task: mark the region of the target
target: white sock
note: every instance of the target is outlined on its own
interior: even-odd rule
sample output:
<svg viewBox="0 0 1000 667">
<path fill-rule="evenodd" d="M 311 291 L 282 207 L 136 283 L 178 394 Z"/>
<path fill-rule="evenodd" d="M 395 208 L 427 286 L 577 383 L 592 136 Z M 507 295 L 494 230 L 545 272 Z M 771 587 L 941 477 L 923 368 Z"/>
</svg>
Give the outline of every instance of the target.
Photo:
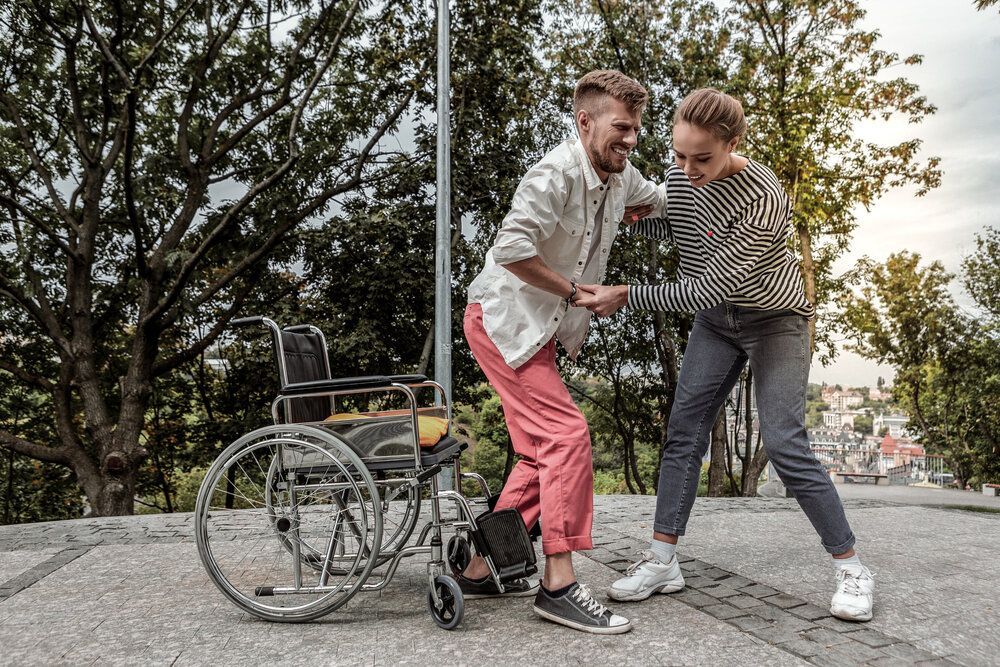
<svg viewBox="0 0 1000 667">
<path fill-rule="evenodd" d="M 860 574 L 862 571 L 862 565 L 859 557 L 856 552 L 853 556 L 846 558 L 834 558 L 833 561 L 835 568 L 848 570 L 855 574 Z"/>
<path fill-rule="evenodd" d="M 676 549 L 676 545 L 663 541 L 653 539 L 651 543 L 651 550 L 660 562 L 665 564 L 670 562 L 675 557 Z"/>
</svg>

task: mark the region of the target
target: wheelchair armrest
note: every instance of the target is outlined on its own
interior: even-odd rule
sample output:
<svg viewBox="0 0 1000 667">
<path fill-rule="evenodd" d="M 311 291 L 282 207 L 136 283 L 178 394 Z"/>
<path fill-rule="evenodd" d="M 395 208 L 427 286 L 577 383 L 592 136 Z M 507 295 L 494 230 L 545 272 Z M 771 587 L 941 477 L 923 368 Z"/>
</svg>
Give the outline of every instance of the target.
<svg viewBox="0 0 1000 667">
<path fill-rule="evenodd" d="M 286 396 L 333 391 L 349 391 L 359 389 L 386 387 L 391 386 L 392 380 L 387 376 L 363 376 L 293 383 L 284 386 L 281 390 L 281 395 Z"/>
<path fill-rule="evenodd" d="M 427 381 L 428 378 L 424 375 L 412 374 L 407 375 L 397 375 L 389 376 L 389 379 L 393 382 L 401 384 L 419 384 Z"/>
</svg>

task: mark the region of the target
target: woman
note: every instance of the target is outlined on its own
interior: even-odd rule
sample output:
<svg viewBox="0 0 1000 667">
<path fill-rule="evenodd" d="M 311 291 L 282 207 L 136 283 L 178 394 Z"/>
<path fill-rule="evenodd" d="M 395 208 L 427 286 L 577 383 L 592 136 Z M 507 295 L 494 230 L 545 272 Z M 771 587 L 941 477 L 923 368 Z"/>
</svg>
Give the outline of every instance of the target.
<svg viewBox="0 0 1000 667">
<path fill-rule="evenodd" d="M 680 251 L 679 281 L 657 285 L 623 286 L 580 285 L 576 305 L 606 317 L 625 305 L 635 309 L 697 311 L 681 368 L 661 465 L 652 545 L 626 576 L 613 584 L 608 595 L 615 600 L 636 601 L 682 589 L 684 582 L 675 554 L 678 537 L 683 535 L 697 489 L 701 464 L 715 419 L 748 360 L 755 379 L 756 400 L 765 449 L 780 478 L 800 504 L 834 561 L 838 584 L 831 603 L 831 614 L 845 620 L 871 620 L 874 580 L 853 549 L 855 539 L 829 475 L 811 453 L 804 421 L 806 387 L 810 360 L 808 322 L 815 310 L 806 298 L 796 260 L 786 247 L 791 212 L 789 200 L 771 170 L 734 152 L 748 127 L 739 101 L 714 89 L 699 89 L 684 99 L 675 114 L 673 132 L 676 163 L 666 176 L 667 205 L 665 218 L 638 221 L 649 209 L 628 211 L 637 232 L 672 241 Z"/>
</svg>

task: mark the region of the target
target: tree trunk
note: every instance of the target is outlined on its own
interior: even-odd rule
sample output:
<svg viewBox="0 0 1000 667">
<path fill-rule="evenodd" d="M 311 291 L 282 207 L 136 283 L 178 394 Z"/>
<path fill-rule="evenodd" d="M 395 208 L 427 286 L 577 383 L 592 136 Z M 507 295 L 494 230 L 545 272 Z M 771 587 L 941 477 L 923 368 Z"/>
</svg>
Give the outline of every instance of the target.
<svg viewBox="0 0 1000 667">
<path fill-rule="evenodd" d="M 718 497 L 731 495 L 728 489 L 728 479 L 726 473 L 726 451 L 728 439 L 725 407 L 720 411 L 712 430 L 711 439 L 708 492 L 708 497 Z"/>
<path fill-rule="evenodd" d="M 768 458 L 764 449 L 761 443 L 761 436 L 758 431 L 757 446 L 753 455 L 744 467 L 742 475 L 742 485 L 741 492 L 744 497 L 756 497 L 758 486 L 760 476 L 768 462 Z"/>
<path fill-rule="evenodd" d="M 804 224 L 797 229 L 800 249 L 802 257 L 801 266 L 805 295 L 809 302 L 815 307 L 817 303 L 816 294 L 815 265 L 812 251 L 811 234 Z M 816 317 L 808 319 L 808 325 L 810 337 L 810 350 L 815 353 L 816 339 Z"/>
</svg>

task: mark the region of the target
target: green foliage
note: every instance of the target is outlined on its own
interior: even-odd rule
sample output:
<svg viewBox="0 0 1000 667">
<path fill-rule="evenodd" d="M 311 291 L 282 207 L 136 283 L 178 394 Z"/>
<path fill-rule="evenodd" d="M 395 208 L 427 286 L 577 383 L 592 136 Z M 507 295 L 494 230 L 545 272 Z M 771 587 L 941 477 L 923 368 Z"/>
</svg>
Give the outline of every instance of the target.
<svg viewBox="0 0 1000 667">
<path fill-rule="evenodd" d="M 854 431 L 865 435 L 873 435 L 873 417 L 869 416 L 857 416 L 854 418 L 853 429 Z"/>
<path fill-rule="evenodd" d="M 892 254 L 883 266 L 864 261 L 858 268 L 864 279 L 859 293 L 842 297 L 843 320 L 853 340 L 853 348 L 864 356 L 892 365 L 896 371 L 894 398 L 911 417 L 911 425 L 931 452 L 943 454 L 962 485 L 1000 480 L 1000 411 L 996 398 L 1000 393 L 1000 320 L 991 286 L 1000 283 L 1000 233 L 993 227 L 977 238 L 977 249 L 963 264 L 963 280 L 983 315 L 973 319 L 957 307 L 949 291 L 952 278 L 937 261 L 921 267 L 919 255 L 904 253 Z"/>
<path fill-rule="evenodd" d="M 904 57 L 878 47 L 879 31 L 862 28 L 865 11 L 855 0 L 761 0 L 732 4 L 729 15 L 736 65 L 727 88 L 744 100 L 750 128 L 746 141 L 747 154 L 773 170 L 792 200 L 793 246 L 801 257 L 807 297 L 818 307 L 820 317 L 811 322 L 814 346 L 828 359 L 834 354 L 830 329 L 822 326 L 837 294 L 847 286 L 832 272 L 835 260 L 847 251 L 860 208 L 868 208 L 889 189 L 909 183 L 917 185 L 919 196 L 940 184 L 939 158 L 918 158 L 921 141 L 916 138 L 885 146 L 861 139 L 854 130 L 860 121 L 899 117 L 915 124 L 936 110 L 915 85 L 895 70 L 920 63 L 921 56 Z"/>
</svg>

